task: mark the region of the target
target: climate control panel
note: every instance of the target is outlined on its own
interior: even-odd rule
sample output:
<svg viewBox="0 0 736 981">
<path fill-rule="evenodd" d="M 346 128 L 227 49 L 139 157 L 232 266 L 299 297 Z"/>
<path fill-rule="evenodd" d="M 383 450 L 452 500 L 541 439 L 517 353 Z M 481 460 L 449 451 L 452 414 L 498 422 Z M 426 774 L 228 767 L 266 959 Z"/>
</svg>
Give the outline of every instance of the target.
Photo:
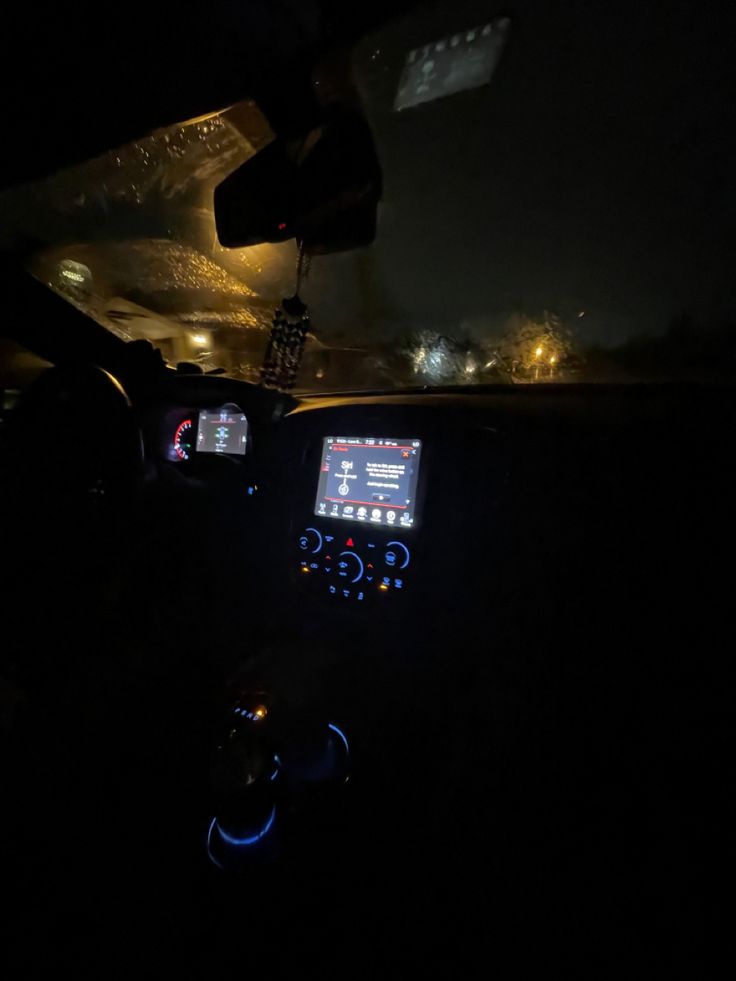
<svg viewBox="0 0 736 981">
<path fill-rule="evenodd" d="M 344 530 L 332 527 L 328 530 L 313 524 L 303 528 L 295 540 L 295 573 L 303 589 L 342 602 L 367 603 L 374 600 L 386 601 L 386 597 L 403 593 L 407 588 L 412 569 L 412 548 L 403 537 L 379 532 L 372 528 Z"/>
</svg>

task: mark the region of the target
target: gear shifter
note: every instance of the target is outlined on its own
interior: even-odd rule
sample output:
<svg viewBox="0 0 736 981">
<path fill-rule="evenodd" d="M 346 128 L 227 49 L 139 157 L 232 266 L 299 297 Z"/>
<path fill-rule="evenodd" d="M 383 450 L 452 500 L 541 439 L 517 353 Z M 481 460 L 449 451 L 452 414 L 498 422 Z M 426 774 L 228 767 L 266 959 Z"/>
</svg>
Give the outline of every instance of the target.
<svg viewBox="0 0 736 981">
<path fill-rule="evenodd" d="M 209 828 L 207 843 L 209 858 L 220 868 L 236 869 L 275 858 L 288 823 L 288 840 L 298 837 L 298 818 L 319 798 L 345 784 L 349 777 L 349 746 L 345 734 L 336 724 L 275 706 L 264 691 L 242 691 L 229 711 L 226 728 L 212 756 L 211 775 L 215 813 Z"/>
</svg>

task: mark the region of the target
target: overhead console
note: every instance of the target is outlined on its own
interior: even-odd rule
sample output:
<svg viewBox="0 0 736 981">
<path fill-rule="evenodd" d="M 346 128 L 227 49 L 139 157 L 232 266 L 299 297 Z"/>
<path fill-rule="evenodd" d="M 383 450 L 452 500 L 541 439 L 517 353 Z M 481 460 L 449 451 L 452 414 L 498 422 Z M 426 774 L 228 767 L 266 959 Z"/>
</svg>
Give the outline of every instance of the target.
<svg viewBox="0 0 736 981">
<path fill-rule="evenodd" d="M 422 440 L 415 438 L 357 437 L 337 435 L 324 437 L 317 457 L 317 449 L 310 457 L 315 470 L 316 499 L 309 494 L 314 508 L 295 525 L 294 572 L 301 588 L 335 602 L 368 603 L 378 601 L 385 603 L 389 597 L 405 593 L 411 582 L 417 527 L 421 519 L 420 509 Z"/>
</svg>

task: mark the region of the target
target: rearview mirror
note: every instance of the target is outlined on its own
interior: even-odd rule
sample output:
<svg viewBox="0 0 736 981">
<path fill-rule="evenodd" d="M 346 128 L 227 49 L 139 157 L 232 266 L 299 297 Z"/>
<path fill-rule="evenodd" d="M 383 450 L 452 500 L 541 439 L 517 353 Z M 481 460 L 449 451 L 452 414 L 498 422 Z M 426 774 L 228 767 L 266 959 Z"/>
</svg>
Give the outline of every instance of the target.
<svg viewBox="0 0 736 981">
<path fill-rule="evenodd" d="M 341 251 L 369 244 L 375 238 L 377 209 L 382 190 L 382 173 L 367 120 L 354 108 L 332 105 L 321 124 L 299 141 L 287 141 L 279 137 L 245 163 L 216 188 L 214 204 L 217 232 L 221 244 L 227 247 L 241 247 L 267 242 L 279 242 L 292 238 L 302 241 L 308 255 Z"/>
</svg>

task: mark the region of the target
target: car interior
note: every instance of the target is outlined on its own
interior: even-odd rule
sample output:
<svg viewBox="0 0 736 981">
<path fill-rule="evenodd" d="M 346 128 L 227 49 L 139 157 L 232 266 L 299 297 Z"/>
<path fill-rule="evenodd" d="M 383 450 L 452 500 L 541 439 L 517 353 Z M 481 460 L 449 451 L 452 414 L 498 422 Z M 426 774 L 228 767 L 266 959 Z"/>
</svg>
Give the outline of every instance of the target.
<svg viewBox="0 0 736 981">
<path fill-rule="evenodd" d="M 9 979 L 59 967 L 129 977 L 156 969 L 212 977 L 234 970 L 373 977 L 539 970 L 617 977 L 681 967 L 700 974 L 714 935 L 726 936 L 734 809 L 730 660 L 733 536 L 733 341 L 716 354 L 717 379 L 615 376 L 508 379 L 490 373 L 475 383 L 301 384 L 321 315 L 309 283 L 353 251 L 377 248 L 392 217 L 390 161 L 352 77 L 349 54 L 375 32 L 407 27 L 428 8 L 444 8 L 424 31 L 428 42 L 487 20 L 501 87 L 524 37 L 555 24 L 560 4 L 462 5 L 289 1 L 161 11 L 136 3 L 104 16 L 94 3 L 19 14 L 5 42 L 28 53 L 29 77 L 6 78 L 8 151 L 0 164 L 0 185 L 10 193 L 162 129 L 251 100 L 268 122 L 272 138 L 219 182 L 210 197 L 221 249 L 291 249 L 284 290 L 255 311 L 265 350 L 250 375 L 111 327 L 80 287 L 94 261 L 67 248 L 66 293 L 38 269 L 42 250 L 64 244 L 62 232 L 3 233 L 2 410 L 0 417 L 0 757 L 3 773 L 0 864 L 5 906 L 1 951 Z M 409 60 L 397 98 L 409 122 L 434 97 Z"/>
</svg>

